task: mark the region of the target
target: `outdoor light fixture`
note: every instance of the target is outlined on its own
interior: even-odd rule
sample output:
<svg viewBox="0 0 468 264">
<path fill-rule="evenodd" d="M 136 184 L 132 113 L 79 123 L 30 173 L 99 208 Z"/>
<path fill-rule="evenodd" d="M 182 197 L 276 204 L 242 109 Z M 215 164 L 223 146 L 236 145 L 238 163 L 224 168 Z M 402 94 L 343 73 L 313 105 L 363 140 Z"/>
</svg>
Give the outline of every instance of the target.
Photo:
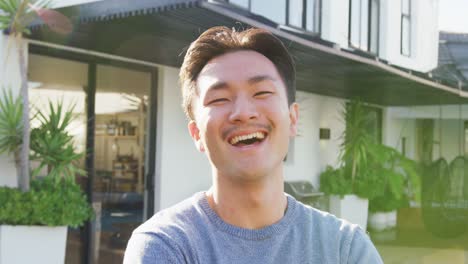
<svg viewBox="0 0 468 264">
<path fill-rule="evenodd" d="M 319 136 L 320 140 L 328 140 L 330 139 L 330 135 L 331 131 L 329 128 L 320 128 L 319 132 Z"/>
</svg>

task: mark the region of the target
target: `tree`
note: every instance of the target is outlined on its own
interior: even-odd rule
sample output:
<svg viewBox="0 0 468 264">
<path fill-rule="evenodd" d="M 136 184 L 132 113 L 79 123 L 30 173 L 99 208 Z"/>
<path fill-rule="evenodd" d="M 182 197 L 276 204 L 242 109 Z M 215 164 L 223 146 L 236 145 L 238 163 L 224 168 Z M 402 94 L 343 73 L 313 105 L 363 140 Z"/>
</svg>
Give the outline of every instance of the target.
<svg viewBox="0 0 468 264">
<path fill-rule="evenodd" d="M 22 115 L 23 132 L 19 158 L 18 186 L 23 191 L 28 191 L 30 186 L 29 155 L 30 130 L 29 117 L 29 106 L 28 83 L 23 41 L 23 36 L 31 33 L 28 27 L 36 18 L 39 18 L 47 24 L 54 31 L 58 33 L 67 33 L 71 32 L 72 25 L 68 19 L 59 13 L 46 8 L 50 5 L 51 0 L 0 0 L 0 30 L 5 30 L 17 41 L 18 61 L 21 80 L 20 96 L 22 97 L 23 110 Z"/>
</svg>

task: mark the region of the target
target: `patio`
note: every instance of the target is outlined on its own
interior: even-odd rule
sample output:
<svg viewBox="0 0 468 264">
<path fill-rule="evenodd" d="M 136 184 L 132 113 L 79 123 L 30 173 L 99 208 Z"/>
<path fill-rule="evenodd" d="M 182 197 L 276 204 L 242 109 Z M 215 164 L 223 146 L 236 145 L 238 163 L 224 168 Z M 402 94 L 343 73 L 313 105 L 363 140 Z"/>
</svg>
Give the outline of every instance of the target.
<svg viewBox="0 0 468 264">
<path fill-rule="evenodd" d="M 396 229 L 379 232 L 371 232 L 370 235 L 385 263 L 396 264 L 443 264 L 447 263 L 454 264 L 468 264 L 468 232 L 453 238 L 441 238 L 434 235 L 426 230 L 422 221 L 420 211 L 416 209 L 412 210 L 405 209 L 398 212 L 398 224 Z"/>
</svg>

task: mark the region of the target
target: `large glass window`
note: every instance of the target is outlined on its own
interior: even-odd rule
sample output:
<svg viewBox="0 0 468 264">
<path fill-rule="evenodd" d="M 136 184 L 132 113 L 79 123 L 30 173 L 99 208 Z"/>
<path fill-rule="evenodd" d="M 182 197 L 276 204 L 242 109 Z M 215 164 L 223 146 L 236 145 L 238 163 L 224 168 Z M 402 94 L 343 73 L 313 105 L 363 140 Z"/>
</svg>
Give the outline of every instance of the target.
<svg viewBox="0 0 468 264">
<path fill-rule="evenodd" d="M 260 0 L 217 0 L 221 2 L 227 2 L 235 6 L 246 9 L 255 14 L 263 16 L 266 18 L 279 24 L 283 24 L 310 32 L 320 34 L 321 8 L 321 0 L 282 0 L 278 1 Z"/>
<path fill-rule="evenodd" d="M 288 7 L 288 22 L 287 20 L 288 25 L 289 25 L 297 27 L 302 28 L 303 22 L 302 24 L 303 14 L 303 1 L 301 0 L 289 0 Z"/>
<path fill-rule="evenodd" d="M 379 21 L 380 11 L 379 13 L 380 7 L 379 0 L 371 0 L 370 2 L 369 23 L 369 44 L 368 42 L 369 51 L 376 54 L 378 53 L 379 35 Z"/>
<path fill-rule="evenodd" d="M 286 14 L 284 10 L 286 10 L 286 1 L 281 1 L 259 0 L 251 0 L 251 12 L 265 17 L 279 24 L 285 24 L 286 18 Z"/>
<path fill-rule="evenodd" d="M 402 0 L 401 3 L 401 54 L 406 56 L 410 56 L 411 54 L 411 40 L 410 42 L 411 34 L 411 1 L 409 0 Z"/>
<path fill-rule="evenodd" d="M 286 24 L 293 27 L 305 29 L 306 31 L 316 33 L 320 33 L 320 18 L 321 0 L 288 0 L 287 5 Z"/>
<path fill-rule="evenodd" d="M 306 11 L 306 18 L 307 16 L 306 23 L 306 29 L 307 31 L 316 32 L 320 32 L 320 13 L 321 11 L 320 0 L 309 0 L 305 2 L 307 2 Z"/>
<path fill-rule="evenodd" d="M 379 36 L 379 18 L 380 0 L 350 0 L 349 34 L 349 42 L 352 47 L 378 54 Z"/>
<path fill-rule="evenodd" d="M 250 9 L 250 0 L 229 0 L 230 3 L 247 9 Z"/>
</svg>

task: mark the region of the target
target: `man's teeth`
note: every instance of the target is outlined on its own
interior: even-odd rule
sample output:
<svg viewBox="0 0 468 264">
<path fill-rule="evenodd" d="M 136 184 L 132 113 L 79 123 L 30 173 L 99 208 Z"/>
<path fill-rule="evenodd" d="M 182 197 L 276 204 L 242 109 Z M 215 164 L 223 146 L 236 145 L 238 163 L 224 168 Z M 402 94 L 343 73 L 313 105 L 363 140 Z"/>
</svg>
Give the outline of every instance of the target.
<svg viewBox="0 0 468 264">
<path fill-rule="evenodd" d="M 234 145 L 238 143 L 240 141 L 246 140 L 254 138 L 261 139 L 262 139 L 266 136 L 261 132 L 255 132 L 257 133 L 252 133 L 247 135 L 237 136 L 233 137 L 230 141 L 230 144 Z"/>
</svg>

